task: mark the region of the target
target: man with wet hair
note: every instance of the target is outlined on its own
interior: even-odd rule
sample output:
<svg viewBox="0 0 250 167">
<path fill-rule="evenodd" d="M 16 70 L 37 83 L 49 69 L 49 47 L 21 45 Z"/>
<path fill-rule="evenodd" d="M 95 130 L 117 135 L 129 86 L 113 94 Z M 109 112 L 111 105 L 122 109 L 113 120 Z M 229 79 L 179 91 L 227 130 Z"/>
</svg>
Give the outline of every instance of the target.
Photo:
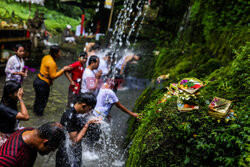
<svg viewBox="0 0 250 167">
<path fill-rule="evenodd" d="M 59 148 L 56 155 L 56 167 L 69 167 L 73 166 L 76 167 L 80 167 L 81 165 L 82 149 L 81 142 L 83 138 L 89 143 L 92 143 L 99 140 L 99 135 L 100 133 L 98 125 L 96 123 L 100 123 L 100 120 L 94 116 L 91 112 L 93 108 L 94 108 L 96 104 L 96 100 L 95 96 L 91 93 L 84 93 L 78 95 L 74 102 L 74 106 L 69 108 L 63 115 L 61 119 L 61 124 L 64 125 L 69 135 L 70 142 L 62 144 Z M 69 147 L 65 146 L 69 143 Z M 68 155 L 69 151 L 72 155 Z"/>
<path fill-rule="evenodd" d="M 107 52 L 109 53 L 105 54 L 105 56 L 100 58 L 100 61 L 99 66 L 97 70 L 98 71 L 102 70 L 100 71 L 102 71 L 101 80 L 102 82 L 106 82 L 107 79 L 109 74 L 110 74 L 111 70 L 110 69 L 111 61 L 111 57 L 112 53 L 111 52 Z"/>
<path fill-rule="evenodd" d="M 126 71 L 126 67 L 128 63 L 134 64 L 138 63 L 137 62 L 140 58 L 141 57 L 133 53 L 128 53 L 130 54 L 127 54 L 121 58 L 118 62 L 115 67 L 115 83 L 117 88 L 124 82 L 124 73 L 126 78 L 127 73 L 124 71 Z M 115 93 L 117 90 L 117 89 L 114 89 Z"/>
<path fill-rule="evenodd" d="M 129 53 L 131 54 L 128 54 L 122 57 L 118 62 L 115 67 L 116 67 L 117 73 L 121 75 L 123 75 L 125 71 L 126 66 L 129 62 L 133 64 L 136 64 L 137 62 L 140 58 L 141 57 L 133 53 Z"/>
<path fill-rule="evenodd" d="M 97 103 L 94 109 L 93 114 L 98 117 L 100 116 L 103 118 L 107 118 L 109 122 L 111 117 L 110 114 L 110 112 L 113 105 L 114 105 L 122 111 L 136 118 L 140 117 L 139 116 L 138 114 L 131 111 L 121 104 L 121 103 L 115 93 L 112 89 L 115 85 L 116 86 L 114 82 L 111 81 L 113 80 L 109 80 L 108 82 L 103 85 L 98 94 L 97 99 Z"/>
<path fill-rule="evenodd" d="M 101 44 L 99 42 L 95 42 L 93 46 L 92 45 L 88 51 L 88 55 L 89 57 L 93 55 L 97 55 L 97 54 L 101 49 Z"/>
<path fill-rule="evenodd" d="M 0 147 L 0 167 L 11 167 L 15 166 L 22 167 L 32 167 L 35 161 L 37 156 L 37 151 L 42 155 L 48 154 L 58 148 L 65 138 L 63 127 L 60 123 L 55 122 L 51 122 L 43 125 L 36 129 L 32 128 L 26 128 L 19 130 L 12 134 L 8 140 Z"/>
<path fill-rule="evenodd" d="M 99 80 L 101 76 L 102 72 L 101 70 L 96 73 L 93 71 L 99 67 L 99 61 L 100 61 L 98 57 L 96 56 L 91 56 L 89 59 L 89 63 L 88 67 L 84 70 L 84 72 L 82 76 L 81 91 L 81 93 L 85 93 L 88 92 L 93 93 L 96 97 L 98 93 L 98 88 Z"/>
</svg>

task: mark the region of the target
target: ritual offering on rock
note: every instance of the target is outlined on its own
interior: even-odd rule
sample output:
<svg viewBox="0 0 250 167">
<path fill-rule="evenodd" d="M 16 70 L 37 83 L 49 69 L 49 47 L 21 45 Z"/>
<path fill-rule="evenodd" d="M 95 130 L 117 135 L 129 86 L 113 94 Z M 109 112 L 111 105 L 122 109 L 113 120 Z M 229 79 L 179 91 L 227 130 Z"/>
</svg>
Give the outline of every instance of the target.
<svg viewBox="0 0 250 167">
<path fill-rule="evenodd" d="M 195 110 L 199 109 L 199 107 L 197 104 L 197 100 L 198 90 L 202 87 L 204 86 L 202 81 L 198 80 L 200 79 L 192 78 L 183 78 L 178 84 L 174 83 L 171 83 L 169 87 L 167 87 L 167 88 L 172 95 L 178 97 L 177 104 L 178 110 L 181 112 L 183 112 Z"/>
<path fill-rule="evenodd" d="M 157 82 L 160 83 L 160 82 L 169 78 L 169 74 L 165 74 L 167 75 L 161 75 L 157 78 Z"/>
<path fill-rule="evenodd" d="M 217 97 L 215 97 L 209 105 L 209 109 L 208 114 L 216 118 L 217 118 L 221 119 L 226 117 L 230 109 L 230 108 L 232 101 Z"/>
<path fill-rule="evenodd" d="M 197 91 L 202 87 L 203 87 L 203 82 L 198 79 L 194 78 L 186 78 L 182 79 L 178 84 L 178 87 L 183 90 L 189 93 L 193 94 Z"/>
<path fill-rule="evenodd" d="M 176 83 L 171 83 L 169 87 L 167 87 L 167 88 L 172 95 L 176 96 L 176 95 L 178 92 L 178 88 Z"/>
<path fill-rule="evenodd" d="M 185 112 L 194 110 L 198 110 L 199 108 L 200 107 L 194 104 L 189 104 L 185 103 L 180 99 L 178 99 L 177 102 L 177 106 L 179 111 L 181 112 Z"/>
</svg>

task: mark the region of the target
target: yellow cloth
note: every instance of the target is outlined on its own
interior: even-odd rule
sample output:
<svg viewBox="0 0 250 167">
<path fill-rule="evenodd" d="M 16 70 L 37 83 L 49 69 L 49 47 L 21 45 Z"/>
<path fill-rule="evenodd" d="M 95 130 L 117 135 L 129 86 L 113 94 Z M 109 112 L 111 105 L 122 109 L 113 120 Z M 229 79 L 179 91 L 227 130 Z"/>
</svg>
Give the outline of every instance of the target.
<svg viewBox="0 0 250 167">
<path fill-rule="evenodd" d="M 53 80 L 62 75 L 64 71 L 62 70 L 61 70 L 57 72 L 57 67 L 56 63 L 51 55 L 47 55 L 43 57 L 40 68 L 40 74 L 39 72 L 38 77 L 42 80 L 43 80 L 49 84 L 50 86 L 53 82 Z"/>
</svg>

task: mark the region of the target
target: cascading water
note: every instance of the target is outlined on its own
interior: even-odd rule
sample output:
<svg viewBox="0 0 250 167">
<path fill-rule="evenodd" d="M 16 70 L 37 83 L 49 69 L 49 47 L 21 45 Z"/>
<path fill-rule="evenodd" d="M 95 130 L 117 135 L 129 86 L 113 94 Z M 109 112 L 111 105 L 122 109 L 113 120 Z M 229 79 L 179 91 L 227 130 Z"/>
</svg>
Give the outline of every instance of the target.
<svg viewBox="0 0 250 167">
<path fill-rule="evenodd" d="M 184 15 L 180 26 L 178 30 L 179 38 L 180 39 L 185 31 L 185 30 L 187 27 L 189 22 L 191 11 L 192 6 L 190 5 Z"/>
<path fill-rule="evenodd" d="M 131 0 L 125 0 L 123 5 L 123 9 L 120 12 L 117 18 L 112 36 L 110 40 L 110 50 L 114 53 L 111 59 L 111 62 L 117 63 L 119 57 L 117 53 L 119 53 L 124 45 L 124 39 L 125 41 L 125 46 L 127 49 L 129 48 L 131 43 L 129 41 L 132 34 L 134 31 L 136 34 L 136 38 L 138 37 L 140 29 L 141 29 L 141 24 L 144 19 L 145 13 L 143 10 L 144 4 L 148 3 L 148 1 L 144 0 L 140 0 L 138 1 L 136 6 L 137 13 L 134 13 L 135 17 L 132 23 L 130 22 L 132 15 L 132 13 L 136 11 L 133 11 L 134 0 L 130 1 Z M 139 25 L 137 29 L 137 32 L 136 29 L 136 25 Z M 125 55 L 128 50 L 125 49 Z M 143 13 L 143 15 L 142 19 L 138 19 L 142 16 Z M 115 71 L 113 71 L 113 75 L 115 75 Z"/>
<path fill-rule="evenodd" d="M 129 116 L 124 113 L 125 117 L 120 115 L 119 118 L 112 118 L 110 122 L 103 121 L 100 125 L 101 134 L 99 140 L 93 145 L 89 145 L 84 137 L 81 143 L 82 145 L 82 167 L 108 167 L 112 166 L 117 167 L 125 166 L 126 157 L 128 148 L 124 149 L 122 148 L 122 144 L 124 140 L 125 132 L 127 127 L 126 122 Z M 145 14 L 143 11 L 144 4 L 147 4 L 146 0 L 142 0 L 136 1 L 132 0 L 124 0 L 123 8 L 120 12 L 117 18 L 114 29 L 113 34 L 110 40 L 110 48 L 101 53 L 99 57 L 106 55 L 106 53 L 110 51 L 114 53 L 112 58 L 114 65 L 117 63 L 118 57 L 118 53 L 122 51 L 122 47 L 126 47 L 124 56 L 129 52 L 128 49 L 131 45 L 130 38 L 132 33 L 136 33 L 136 37 L 140 34 L 135 30 L 139 31 L 141 28 L 141 22 L 144 20 Z M 68 155 L 70 159 L 74 161 L 74 157 L 72 157 L 72 153 L 70 150 L 71 141 L 67 138 L 66 146 Z M 133 4 L 136 10 L 133 12 Z M 113 70 L 112 74 L 113 78 L 115 74 Z M 120 124 L 119 121 L 125 121 Z M 131 21 L 131 17 L 135 18 Z M 135 6 L 134 2 L 138 3 Z M 120 110 L 115 112 L 121 112 Z M 119 135 L 120 132 L 123 135 Z"/>
</svg>

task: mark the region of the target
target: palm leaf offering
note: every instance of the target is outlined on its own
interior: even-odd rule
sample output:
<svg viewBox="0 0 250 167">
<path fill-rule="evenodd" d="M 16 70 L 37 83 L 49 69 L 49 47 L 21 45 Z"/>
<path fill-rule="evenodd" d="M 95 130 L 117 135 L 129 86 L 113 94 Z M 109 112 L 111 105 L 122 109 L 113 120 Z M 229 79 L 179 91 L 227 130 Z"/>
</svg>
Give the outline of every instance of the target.
<svg viewBox="0 0 250 167">
<path fill-rule="evenodd" d="M 198 79 L 194 78 L 186 78 L 182 79 L 178 84 L 178 87 L 183 90 L 189 93 L 193 94 L 202 87 L 203 87 L 203 82 Z"/>
<path fill-rule="evenodd" d="M 197 98 L 198 92 L 197 92 L 200 88 L 204 86 L 202 81 L 198 80 L 200 79 L 192 78 L 183 78 L 178 84 L 174 83 L 171 83 L 169 87 L 167 87 L 168 91 L 169 91 L 168 94 L 170 94 L 173 96 L 178 96 L 177 105 L 179 111 L 182 112 L 190 111 L 199 109 L 199 106 L 195 103 L 197 103 Z M 168 99 L 164 96 L 161 101 L 162 102 L 164 102 Z"/>
<path fill-rule="evenodd" d="M 228 113 L 229 112 L 232 101 L 217 97 L 215 97 L 209 105 L 209 112 L 208 110 L 209 115 L 210 115 L 217 118 L 225 118 Z"/>
</svg>

